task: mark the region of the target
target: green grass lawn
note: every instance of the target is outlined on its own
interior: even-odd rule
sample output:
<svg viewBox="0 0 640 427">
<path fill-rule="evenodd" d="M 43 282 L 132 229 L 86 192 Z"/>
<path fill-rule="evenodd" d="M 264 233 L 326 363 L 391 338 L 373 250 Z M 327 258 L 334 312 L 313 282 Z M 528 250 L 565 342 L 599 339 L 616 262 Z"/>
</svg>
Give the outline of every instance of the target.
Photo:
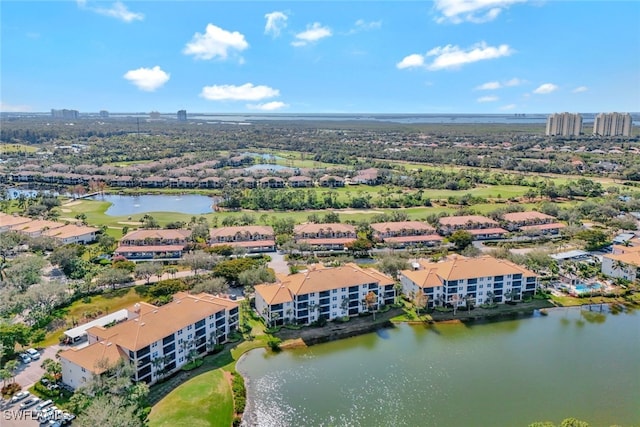
<svg viewBox="0 0 640 427">
<path fill-rule="evenodd" d="M 21 144 L 0 144 L 0 154 L 9 154 L 22 152 L 31 153 L 38 151 L 38 148 L 33 146 Z"/>
<path fill-rule="evenodd" d="M 142 299 L 132 288 L 129 288 L 90 297 L 90 302 L 84 302 L 82 299 L 75 302 L 69 306 L 58 311 L 65 323 L 64 325 L 47 334 L 44 340 L 36 345 L 44 347 L 59 343 L 60 337 L 64 331 L 72 327 L 72 321 L 75 320 L 81 323 L 86 323 L 85 313 L 95 313 L 100 312 L 105 315 L 122 309 L 131 306 Z"/>
<path fill-rule="evenodd" d="M 179 426 L 198 427 L 212 426 L 229 427 L 232 423 L 234 412 L 233 401 L 230 384 L 224 376 L 223 371 L 219 369 L 204 373 L 186 382 L 174 390 L 152 408 L 149 418 L 149 427 L 172 426 Z"/>
</svg>

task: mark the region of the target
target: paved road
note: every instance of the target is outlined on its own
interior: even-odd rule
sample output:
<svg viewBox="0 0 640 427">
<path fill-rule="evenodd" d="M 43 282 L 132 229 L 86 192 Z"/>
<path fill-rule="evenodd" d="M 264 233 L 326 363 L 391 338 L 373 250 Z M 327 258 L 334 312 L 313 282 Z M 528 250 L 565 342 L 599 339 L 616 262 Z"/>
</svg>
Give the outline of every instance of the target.
<svg viewBox="0 0 640 427">
<path fill-rule="evenodd" d="M 289 274 L 290 270 L 288 264 L 284 258 L 285 254 L 278 252 L 272 252 L 267 254 L 273 259 L 268 263 L 269 267 L 273 269 L 276 273 Z"/>
</svg>

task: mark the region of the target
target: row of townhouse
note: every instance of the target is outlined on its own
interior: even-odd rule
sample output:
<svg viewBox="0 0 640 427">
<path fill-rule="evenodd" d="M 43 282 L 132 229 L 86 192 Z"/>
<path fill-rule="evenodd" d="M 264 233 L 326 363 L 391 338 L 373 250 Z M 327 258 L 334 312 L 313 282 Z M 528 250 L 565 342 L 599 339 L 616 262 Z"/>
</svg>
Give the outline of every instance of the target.
<svg viewBox="0 0 640 427">
<path fill-rule="evenodd" d="M 268 176 L 257 178 L 250 176 L 240 176 L 227 179 L 222 177 L 214 176 L 205 177 L 187 176 L 170 177 L 154 175 L 142 178 L 129 175 L 99 175 L 53 172 L 42 173 L 38 171 L 30 171 L 26 170 L 12 173 L 8 175 L 9 180 L 15 183 L 40 183 L 60 185 L 89 185 L 93 182 L 103 182 L 113 187 L 125 187 L 195 189 L 219 189 L 227 187 L 252 189 L 257 188 L 308 188 L 316 186 L 330 188 L 344 187 L 346 179 L 338 176 L 326 175 L 315 181 L 310 177 L 297 175 L 286 178 L 275 176 Z"/>
<path fill-rule="evenodd" d="M 463 230 L 467 231 L 473 235 L 475 239 L 479 240 L 503 238 L 508 232 L 524 232 L 538 234 L 553 235 L 557 235 L 565 225 L 559 222 L 552 216 L 542 213 L 534 211 L 518 212 L 504 214 L 500 222 L 484 216 L 478 215 L 468 215 L 443 217 L 439 219 L 439 230 L 440 234 L 447 236 L 458 230 Z"/>
<path fill-rule="evenodd" d="M 497 222 L 482 216 L 441 217 L 439 230 L 426 223 L 417 221 L 388 222 L 371 224 L 374 240 L 388 246 L 396 248 L 436 246 L 442 243 L 443 237 L 461 228 L 472 233 L 476 239 L 490 239 L 501 238 L 510 231 L 523 231 L 538 227 L 542 233 L 557 232 L 565 225 L 557 222 L 531 223 L 537 219 L 547 221 L 555 219 L 536 212 L 524 212 L 505 220 L 509 231 L 499 227 Z M 180 259 L 188 242 L 190 230 L 136 230 L 123 237 L 115 253 L 128 259 L 137 260 L 161 259 L 165 260 Z M 210 230 L 209 244 L 213 246 L 227 245 L 244 248 L 248 253 L 271 252 L 276 250 L 275 234 L 271 226 L 249 225 L 215 228 Z M 357 239 L 356 227 L 350 224 L 338 223 L 317 224 L 309 223 L 294 226 L 294 242 L 305 245 L 311 250 L 344 250 L 345 246 Z"/>
<path fill-rule="evenodd" d="M 41 236 L 50 237 L 63 244 L 77 243 L 84 244 L 95 241 L 97 234 L 100 230 L 98 228 L 82 225 L 70 224 L 54 221 L 36 219 L 0 213 L 0 233 L 8 231 L 14 231 L 32 237 L 39 237 Z"/>
<path fill-rule="evenodd" d="M 509 261 L 486 256 L 475 258 L 469 258 L 458 255 L 453 255 L 440 262 L 430 262 L 423 260 L 415 262 L 412 270 L 402 270 L 399 274 L 403 294 L 412 300 L 420 292 L 427 297 L 428 307 L 432 308 L 438 305 L 447 305 L 466 306 L 469 300 L 473 298 L 473 305 L 488 303 L 501 303 L 511 300 L 517 301 L 534 295 L 538 286 L 539 278 L 535 273 Z"/>
<path fill-rule="evenodd" d="M 109 328 L 95 326 L 87 329 L 88 345 L 82 348 L 63 351 L 59 354 L 62 367 L 62 382 L 74 389 L 83 386 L 95 375 L 99 375 L 123 359 L 133 364 L 136 371 L 133 380 L 152 384 L 163 377 L 179 370 L 194 355 L 201 355 L 212 349 L 215 345 L 227 342 L 231 333 L 237 329 L 239 318 L 237 302 L 204 293 L 193 295 L 181 292 L 175 295 L 172 302 L 159 307 L 143 302 L 138 303 L 128 309 L 128 319 Z"/>
<path fill-rule="evenodd" d="M 277 277 L 277 282 L 272 284 L 263 284 L 255 286 L 255 309 L 268 325 L 281 325 L 285 323 L 310 324 L 322 317 L 327 320 L 357 315 L 394 302 L 395 294 L 394 285 L 395 281 L 390 277 L 374 269 L 364 269 L 352 263 L 340 267 L 326 268 L 321 265 L 310 266 L 307 271 L 289 275 L 281 275 Z M 376 297 L 367 303 L 367 296 L 371 293 Z"/>
</svg>

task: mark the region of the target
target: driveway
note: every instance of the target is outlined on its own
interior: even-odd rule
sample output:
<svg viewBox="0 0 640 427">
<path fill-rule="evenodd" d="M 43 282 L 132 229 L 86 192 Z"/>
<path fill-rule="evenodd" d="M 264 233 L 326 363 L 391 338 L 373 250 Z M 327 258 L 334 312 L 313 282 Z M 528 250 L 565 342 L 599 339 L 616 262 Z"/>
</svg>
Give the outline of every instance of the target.
<svg viewBox="0 0 640 427">
<path fill-rule="evenodd" d="M 276 273 L 289 274 L 290 272 L 288 264 L 284 259 L 285 255 L 279 252 L 272 252 L 267 254 L 271 257 L 271 261 L 268 264 L 269 267 L 273 269 Z"/>
</svg>

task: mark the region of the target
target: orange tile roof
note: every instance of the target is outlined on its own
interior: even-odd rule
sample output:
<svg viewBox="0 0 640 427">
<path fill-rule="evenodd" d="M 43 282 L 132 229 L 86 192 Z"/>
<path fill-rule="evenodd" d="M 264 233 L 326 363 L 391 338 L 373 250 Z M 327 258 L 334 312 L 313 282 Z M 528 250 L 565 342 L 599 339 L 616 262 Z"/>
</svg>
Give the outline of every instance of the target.
<svg viewBox="0 0 640 427">
<path fill-rule="evenodd" d="M 0 213 L 0 226 L 5 227 L 10 227 L 30 222 L 33 220 L 30 218 L 24 217 L 11 215 L 3 213 Z"/>
<path fill-rule="evenodd" d="M 632 265 L 636 267 L 640 267 L 640 252 L 635 251 L 631 252 L 617 254 L 607 254 L 602 256 L 625 264 Z"/>
<path fill-rule="evenodd" d="M 479 215 L 466 215 L 464 216 L 457 216 L 443 217 L 439 219 L 439 224 L 446 226 L 461 226 L 469 224 L 467 223 L 478 224 L 493 224 L 497 225 L 497 222 L 487 217 Z"/>
<path fill-rule="evenodd" d="M 534 211 L 528 211 L 526 212 L 517 212 L 507 213 L 503 215 L 503 219 L 509 222 L 517 222 L 533 220 L 551 220 L 555 219 L 554 217 L 540 212 Z"/>
<path fill-rule="evenodd" d="M 399 232 L 403 230 L 413 230 L 431 232 L 435 232 L 435 229 L 429 224 L 418 221 L 403 221 L 399 222 L 394 222 L 372 223 L 371 228 L 379 233 L 394 232 Z"/>
<path fill-rule="evenodd" d="M 113 343 L 107 339 L 107 340 L 97 342 L 80 349 L 71 349 L 61 352 L 59 356 L 95 374 L 101 374 L 109 367 L 114 366 L 119 360 L 123 358 L 127 359 L 127 355 Z"/>
<path fill-rule="evenodd" d="M 307 243 L 313 245 L 336 245 L 341 244 L 343 245 L 352 242 L 356 240 L 355 236 L 354 238 L 316 238 L 300 239 L 296 239 L 296 242 L 301 243 Z"/>
<path fill-rule="evenodd" d="M 243 235 L 247 234 L 254 235 L 252 234 L 268 235 L 273 236 L 274 234 L 273 228 L 269 226 L 250 225 L 248 226 L 238 226 L 228 227 L 214 228 L 210 230 L 210 235 L 212 238 L 221 237 L 232 237 L 238 234 Z"/>
<path fill-rule="evenodd" d="M 90 328 L 87 333 L 103 339 L 108 339 L 125 349 L 137 351 L 187 326 L 229 307 L 238 307 L 236 303 L 213 296 L 198 296 L 181 293 L 175 296 L 173 302 L 151 310 L 147 307 L 141 308 L 139 316 L 107 329 L 98 327 Z"/>
<path fill-rule="evenodd" d="M 491 277 L 499 275 L 521 274 L 525 277 L 535 277 L 536 274 L 514 263 L 507 260 L 497 259 L 490 256 L 484 256 L 476 258 L 470 258 L 458 256 L 442 262 L 428 262 L 424 260 L 418 262 L 424 270 L 403 270 L 402 274 L 410 278 L 415 276 L 414 284 L 426 283 L 429 274 L 435 274 L 440 279 L 439 282 L 484 277 Z M 431 277 L 429 283 L 435 283 L 433 277 Z M 439 286 L 436 283 L 430 286 Z"/>
<path fill-rule="evenodd" d="M 65 225 L 64 223 L 45 220 L 33 220 L 33 221 L 12 227 L 13 230 L 28 233 L 47 230 L 45 229 L 51 230 L 62 227 Z"/>
<path fill-rule="evenodd" d="M 94 227 L 82 226 L 71 224 L 70 224 L 54 229 L 46 230 L 48 231 L 43 232 L 44 235 L 56 238 L 62 239 L 72 237 L 79 237 L 88 234 L 92 233 L 96 233 L 100 230 Z"/>
<path fill-rule="evenodd" d="M 256 285 L 254 289 L 256 293 L 260 295 L 265 301 L 269 305 L 280 304 L 293 301 L 293 295 L 288 287 L 282 283 L 277 284 L 266 284 Z"/>
<path fill-rule="evenodd" d="M 122 239 L 126 241 L 133 240 L 158 239 L 166 240 L 171 239 L 184 239 L 190 235 L 192 231 L 185 229 L 146 229 L 144 230 L 138 230 L 127 233 Z"/>
<path fill-rule="evenodd" d="M 249 240 L 247 241 L 231 241 L 221 242 L 215 243 L 211 245 L 212 247 L 219 246 L 226 246 L 249 247 L 268 247 L 275 246 L 275 240 Z"/>
<path fill-rule="evenodd" d="M 562 223 L 550 223 L 546 224 L 530 225 L 520 227 L 520 230 L 524 231 L 531 230 L 536 230 L 534 229 L 543 230 L 558 229 L 567 227 L 566 226 L 566 225 Z"/>
<path fill-rule="evenodd" d="M 439 278 L 437 274 L 437 269 L 428 268 L 430 269 L 414 270 L 403 270 L 402 274 L 408 278 L 417 285 L 421 288 L 428 288 L 441 286 L 443 285 Z"/>
<path fill-rule="evenodd" d="M 294 295 L 301 295 L 313 292 L 319 292 L 370 283 L 376 283 L 380 286 L 390 285 L 395 283 L 392 278 L 374 269 L 364 269 L 353 263 L 349 263 L 339 267 L 327 268 L 320 266 L 311 266 L 308 271 L 285 276 L 278 276 L 279 283 L 258 285 L 254 289 L 270 304 L 276 304 L 292 300 Z"/>
<path fill-rule="evenodd" d="M 348 224 L 336 223 L 319 224 L 313 223 L 304 224 L 298 225 L 294 227 L 294 233 L 297 235 L 306 233 L 315 234 L 321 231 L 327 232 L 330 230 L 334 232 L 352 233 L 356 233 L 356 228 L 352 225 Z"/>
<path fill-rule="evenodd" d="M 118 247 L 115 251 L 116 253 L 133 252 L 159 252 L 163 251 L 170 252 L 175 252 L 184 250 L 184 245 L 128 245 L 124 245 Z"/>
</svg>

